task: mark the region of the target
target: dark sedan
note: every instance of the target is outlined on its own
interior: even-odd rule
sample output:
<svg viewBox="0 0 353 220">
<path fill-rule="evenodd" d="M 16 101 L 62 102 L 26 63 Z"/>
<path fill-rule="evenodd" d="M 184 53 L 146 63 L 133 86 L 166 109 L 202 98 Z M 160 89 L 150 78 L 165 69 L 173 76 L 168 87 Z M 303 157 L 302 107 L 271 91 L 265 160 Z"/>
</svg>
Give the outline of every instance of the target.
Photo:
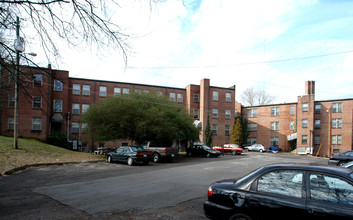
<svg viewBox="0 0 353 220">
<path fill-rule="evenodd" d="M 278 164 L 263 167 L 254 171 L 242 178 L 219 181 L 211 185 L 208 190 L 208 199 L 204 204 L 205 215 L 212 219 L 227 219 L 238 220 L 243 219 L 247 220 L 258 219 L 331 219 L 353 219 L 353 171 L 349 169 L 338 167 L 323 166 L 303 164 Z"/>
<path fill-rule="evenodd" d="M 213 157 L 217 157 L 222 154 L 221 153 L 220 151 L 212 149 L 209 147 L 201 143 L 195 143 L 187 149 L 187 156 L 200 156 Z"/>
<path fill-rule="evenodd" d="M 346 151 L 338 154 L 336 155 L 331 155 L 329 160 L 328 163 L 330 165 L 332 164 L 340 166 L 341 165 L 347 163 L 351 161 L 353 161 L 353 152 L 351 149 L 350 151 Z"/>
<path fill-rule="evenodd" d="M 142 162 L 142 163 L 147 165 L 152 158 L 152 151 L 148 151 L 141 147 L 137 146 L 122 146 L 115 150 L 115 151 L 107 153 L 107 162 L 111 163 L 117 161 L 121 162 L 125 162 L 130 166 L 137 162 Z"/>
</svg>

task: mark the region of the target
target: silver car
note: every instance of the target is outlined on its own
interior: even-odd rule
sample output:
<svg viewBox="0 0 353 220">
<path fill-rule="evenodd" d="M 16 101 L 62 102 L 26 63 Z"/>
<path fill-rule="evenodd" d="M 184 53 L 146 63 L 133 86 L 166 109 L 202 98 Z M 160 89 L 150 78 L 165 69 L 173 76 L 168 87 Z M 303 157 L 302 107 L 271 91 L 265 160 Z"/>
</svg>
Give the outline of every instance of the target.
<svg viewBox="0 0 353 220">
<path fill-rule="evenodd" d="M 261 144 L 253 144 L 253 145 L 245 147 L 247 149 L 250 151 L 254 151 L 263 152 L 267 149 Z"/>
</svg>

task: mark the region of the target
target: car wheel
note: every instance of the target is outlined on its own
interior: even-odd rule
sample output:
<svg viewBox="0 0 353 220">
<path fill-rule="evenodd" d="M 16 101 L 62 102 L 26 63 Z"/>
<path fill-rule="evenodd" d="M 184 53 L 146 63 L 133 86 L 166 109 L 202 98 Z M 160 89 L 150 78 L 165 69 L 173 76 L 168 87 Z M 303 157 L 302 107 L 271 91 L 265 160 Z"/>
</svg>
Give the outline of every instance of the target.
<svg viewBox="0 0 353 220">
<path fill-rule="evenodd" d="M 235 156 L 237 154 L 236 151 L 232 151 L 232 155 Z"/>
<path fill-rule="evenodd" d="M 209 158 L 211 157 L 211 154 L 209 153 L 207 153 L 206 157 Z"/>
<path fill-rule="evenodd" d="M 114 162 L 113 161 L 111 156 L 108 156 L 107 158 L 107 162 L 110 163 Z"/>
<path fill-rule="evenodd" d="M 337 165 L 340 166 L 341 166 L 346 163 L 343 161 L 339 161 Z"/>
<path fill-rule="evenodd" d="M 158 153 L 154 153 L 153 156 L 153 161 L 154 163 L 158 163 L 160 160 L 160 155 Z"/>
<path fill-rule="evenodd" d="M 262 153 L 263 151 L 261 148 L 259 152 Z"/>
<path fill-rule="evenodd" d="M 231 219 L 229 220 L 252 220 L 252 218 L 245 214 L 239 213 L 241 214 L 235 214 L 229 218 Z"/>
<path fill-rule="evenodd" d="M 130 157 L 128 157 L 127 159 L 127 163 L 130 167 L 133 163 L 133 159 Z"/>
</svg>

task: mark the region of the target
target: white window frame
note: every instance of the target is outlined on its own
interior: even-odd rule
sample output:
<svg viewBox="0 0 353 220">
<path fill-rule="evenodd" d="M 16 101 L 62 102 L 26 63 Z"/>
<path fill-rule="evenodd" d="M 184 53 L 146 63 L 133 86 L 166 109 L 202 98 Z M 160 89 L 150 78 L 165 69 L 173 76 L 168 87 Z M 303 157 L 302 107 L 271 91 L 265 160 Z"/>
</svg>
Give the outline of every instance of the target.
<svg viewBox="0 0 353 220">
<path fill-rule="evenodd" d="M 89 104 L 82 104 L 82 113 L 86 113 L 88 110 L 90 106 Z"/>
<path fill-rule="evenodd" d="M 194 93 L 194 102 L 197 102 L 197 104 L 200 100 L 200 94 L 198 93 Z"/>
<path fill-rule="evenodd" d="M 248 123 L 248 131 L 255 132 L 257 131 L 257 123 Z"/>
<path fill-rule="evenodd" d="M 212 135 L 217 135 L 218 133 L 218 124 L 212 124 Z"/>
<path fill-rule="evenodd" d="M 342 119 L 340 118 L 336 118 L 338 119 L 332 119 L 332 128 L 337 129 L 343 128 L 342 127 Z"/>
<path fill-rule="evenodd" d="M 99 89 L 99 96 L 102 97 L 107 97 L 107 86 L 100 86 Z"/>
<path fill-rule="evenodd" d="M 231 110 L 230 109 L 226 109 L 225 112 L 225 119 L 231 119 Z"/>
<path fill-rule="evenodd" d="M 178 93 L 177 96 L 177 102 L 179 103 L 183 103 L 183 94 L 182 93 Z"/>
<path fill-rule="evenodd" d="M 303 145 L 307 145 L 308 143 L 308 135 L 302 135 L 302 143 Z"/>
<path fill-rule="evenodd" d="M 199 119 L 199 110 L 197 109 L 193 109 L 193 118 L 195 119 Z"/>
<path fill-rule="evenodd" d="M 218 118 L 218 109 L 214 108 L 212 110 L 212 118 Z"/>
<path fill-rule="evenodd" d="M 73 84 L 73 95 L 81 95 L 81 85 L 79 84 Z"/>
<path fill-rule="evenodd" d="M 72 122 L 72 126 L 71 133 L 74 134 L 79 134 L 80 132 L 80 123 L 78 122 Z"/>
<path fill-rule="evenodd" d="M 342 143 L 342 135 L 332 135 L 331 138 L 331 144 L 334 145 L 341 145 Z"/>
<path fill-rule="evenodd" d="M 317 119 L 314 121 L 314 128 L 316 129 L 320 129 L 321 127 L 321 120 Z"/>
<path fill-rule="evenodd" d="M 176 100 L 176 94 L 177 93 L 171 92 L 169 96 L 170 96 L 170 100 L 171 102 L 175 102 Z"/>
<path fill-rule="evenodd" d="M 308 119 L 302 119 L 302 128 L 308 128 Z"/>
<path fill-rule="evenodd" d="M 42 86 L 43 75 L 39 73 L 35 73 L 37 74 L 33 74 L 33 85 L 36 86 Z"/>
<path fill-rule="evenodd" d="M 257 108 L 253 108 L 255 109 L 248 109 L 247 112 L 247 116 L 248 118 L 252 118 L 255 117 L 253 118 L 257 117 Z"/>
<path fill-rule="evenodd" d="M 140 94 L 142 94 L 142 90 L 140 89 L 135 89 L 135 93 Z"/>
<path fill-rule="evenodd" d="M 82 88 L 82 95 L 86 96 L 90 96 L 90 85 L 83 85 Z"/>
<path fill-rule="evenodd" d="M 308 112 L 309 104 L 310 103 L 302 103 L 302 112 Z"/>
<path fill-rule="evenodd" d="M 230 136 L 230 125 L 225 125 L 225 136 Z"/>
<path fill-rule="evenodd" d="M 279 129 L 279 122 L 271 122 L 271 130 L 274 131 L 278 131 Z"/>
<path fill-rule="evenodd" d="M 272 107 L 271 110 L 271 116 L 279 116 L 280 112 L 280 108 L 278 107 Z"/>
<path fill-rule="evenodd" d="M 42 120 L 41 122 L 41 117 L 32 117 L 32 130 L 35 131 L 41 131 L 41 130 L 42 125 L 41 127 Z"/>
<path fill-rule="evenodd" d="M 114 96 L 118 96 L 121 95 L 121 88 L 119 87 L 114 87 Z"/>
<path fill-rule="evenodd" d="M 294 121 L 290 121 L 289 124 L 289 130 L 294 130 Z"/>
<path fill-rule="evenodd" d="M 295 113 L 295 106 L 290 106 L 290 115 L 294 115 Z"/>
<path fill-rule="evenodd" d="M 54 82 L 54 91 L 62 91 L 63 89 L 63 82 L 60 80 L 55 79 Z"/>
<path fill-rule="evenodd" d="M 76 103 L 72 103 L 72 114 L 76 115 L 80 114 L 80 104 Z"/>
<path fill-rule="evenodd" d="M 213 91 L 213 101 L 218 101 L 219 96 L 219 92 L 217 91 Z"/>
<path fill-rule="evenodd" d="M 270 137 L 270 145 L 274 144 L 272 145 L 274 146 L 279 146 L 279 137 Z"/>
<path fill-rule="evenodd" d="M 128 88 L 123 88 L 123 95 L 129 95 L 130 91 L 130 89 Z"/>
<path fill-rule="evenodd" d="M 316 114 L 320 114 L 321 112 L 321 104 L 315 104 L 315 112 Z"/>
<path fill-rule="evenodd" d="M 225 101 L 227 102 L 231 102 L 231 93 L 228 93 L 228 91 L 225 95 Z"/>
<path fill-rule="evenodd" d="M 258 143 L 257 142 L 257 138 L 255 137 L 248 137 L 247 140 L 247 145 L 250 145 Z"/>
<path fill-rule="evenodd" d="M 343 105 L 342 103 L 333 103 L 332 106 L 332 112 L 335 113 L 342 113 Z"/>
</svg>

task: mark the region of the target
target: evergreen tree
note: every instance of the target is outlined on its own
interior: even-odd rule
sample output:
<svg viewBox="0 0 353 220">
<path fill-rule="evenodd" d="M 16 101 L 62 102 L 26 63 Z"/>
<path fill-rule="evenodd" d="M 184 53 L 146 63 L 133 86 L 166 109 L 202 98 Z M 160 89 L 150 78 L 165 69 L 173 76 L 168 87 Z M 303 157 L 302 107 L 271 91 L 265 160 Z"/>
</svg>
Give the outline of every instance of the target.
<svg viewBox="0 0 353 220">
<path fill-rule="evenodd" d="M 234 140 L 235 144 L 240 145 L 242 144 L 243 138 L 242 125 L 241 120 L 242 119 L 238 118 L 235 125 L 235 133 L 234 137 L 235 135 L 234 139 L 236 140 Z"/>
<path fill-rule="evenodd" d="M 236 140 L 235 135 L 236 137 L 236 126 L 234 123 L 232 127 L 231 137 L 229 138 L 231 138 L 230 142 L 231 144 L 235 144 Z"/>
<path fill-rule="evenodd" d="M 210 147 L 211 147 L 212 143 L 212 132 L 210 128 L 209 118 L 208 116 L 207 121 L 205 132 L 205 137 L 206 145 Z"/>
</svg>

